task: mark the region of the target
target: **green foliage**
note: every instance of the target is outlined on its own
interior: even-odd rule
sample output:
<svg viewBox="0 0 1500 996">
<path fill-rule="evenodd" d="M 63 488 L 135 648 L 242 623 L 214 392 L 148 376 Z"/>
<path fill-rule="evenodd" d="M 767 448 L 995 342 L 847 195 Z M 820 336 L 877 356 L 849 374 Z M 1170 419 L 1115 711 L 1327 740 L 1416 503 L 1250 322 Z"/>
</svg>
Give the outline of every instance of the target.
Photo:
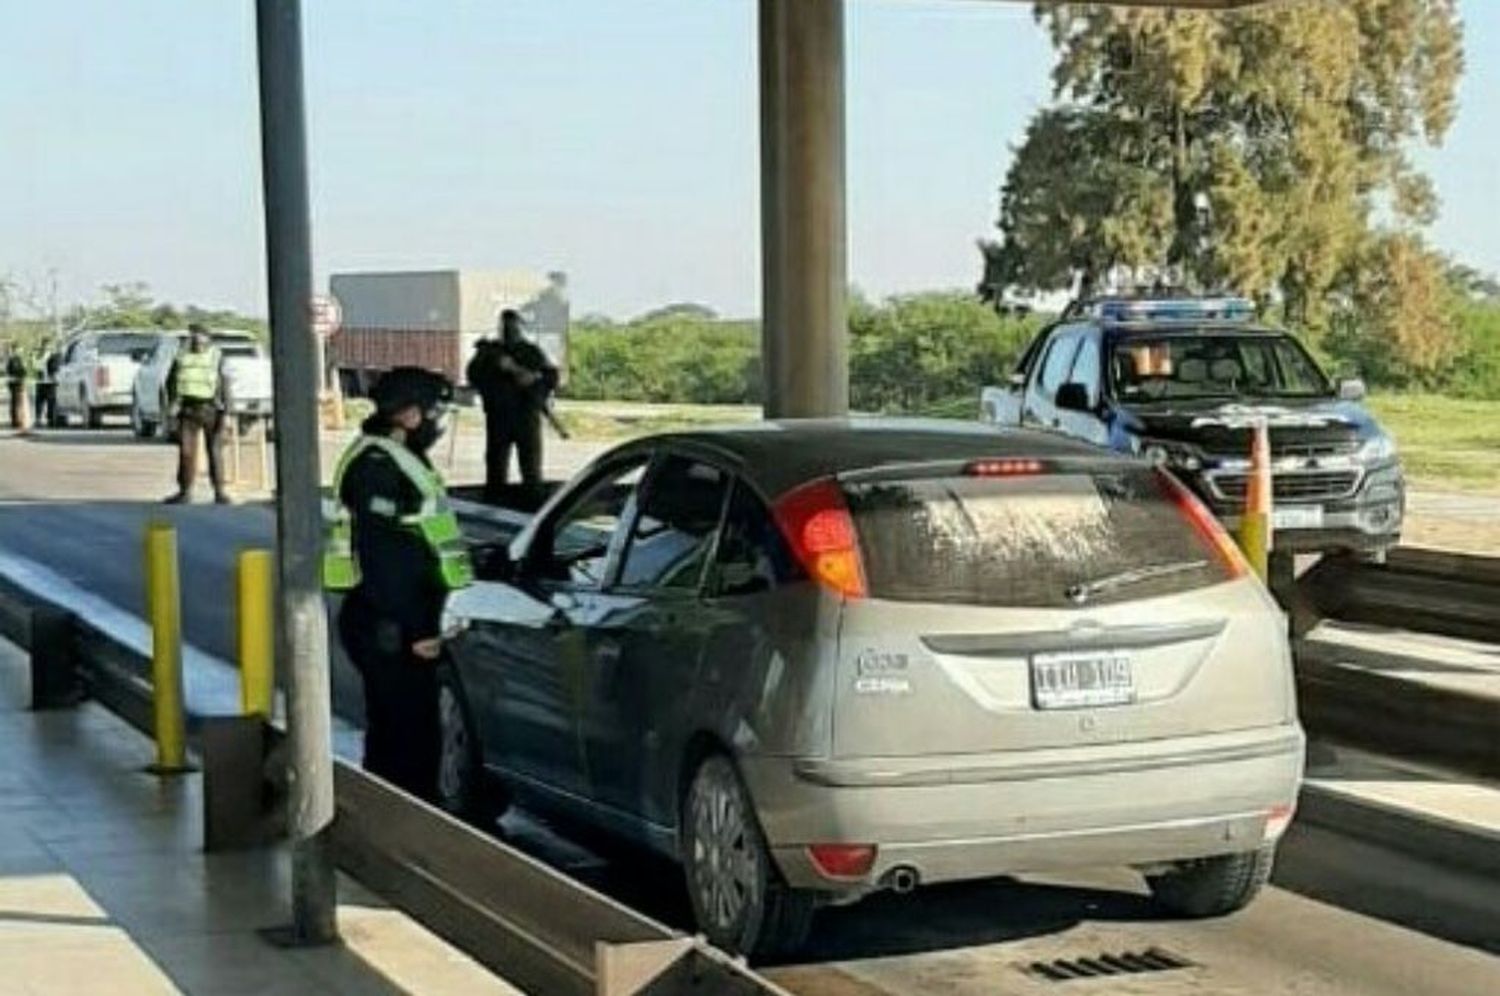
<svg viewBox="0 0 1500 996">
<path fill-rule="evenodd" d="M 668 310 L 666 315 L 620 324 L 587 321 L 572 325 L 569 343 L 569 381 L 565 392 L 571 398 L 665 403 L 738 404 L 758 403 L 760 390 L 760 342 L 757 324 L 744 321 L 724 321 Z"/>
<path fill-rule="evenodd" d="M 850 313 L 851 402 L 860 411 L 917 412 L 942 402 L 964 397 L 972 405 L 981 385 L 1000 381 L 1039 325 L 1037 321 L 1002 317 L 968 294 L 939 292 L 900 297 L 876 306 L 855 298 Z M 574 324 L 570 338 L 568 398 L 690 404 L 759 404 L 761 400 L 760 334 L 757 322 L 714 320 L 697 311 L 673 308 L 655 312 L 624 325 L 590 320 Z"/>
<path fill-rule="evenodd" d="M 246 316 L 229 309 L 211 309 L 193 305 L 179 306 L 156 300 L 143 281 L 104 285 L 101 289 L 103 300 L 94 304 L 76 307 L 69 312 L 63 322 L 64 328 L 139 328 L 182 329 L 191 323 L 198 322 L 210 328 L 233 329 L 248 331 L 263 339 L 268 338 L 268 325 L 265 320 Z"/>
<path fill-rule="evenodd" d="M 981 385 L 1001 383 L 1013 366 L 1016 358 L 1041 325 L 1039 320 L 1005 317 L 967 293 L 932 292 L 893 298 L 878 306 L 855 299 L 850 308 L 850 368 L 851 406 L 858 411 L 915 413 L 961 397 L 975 407 Z"/>
</svg>

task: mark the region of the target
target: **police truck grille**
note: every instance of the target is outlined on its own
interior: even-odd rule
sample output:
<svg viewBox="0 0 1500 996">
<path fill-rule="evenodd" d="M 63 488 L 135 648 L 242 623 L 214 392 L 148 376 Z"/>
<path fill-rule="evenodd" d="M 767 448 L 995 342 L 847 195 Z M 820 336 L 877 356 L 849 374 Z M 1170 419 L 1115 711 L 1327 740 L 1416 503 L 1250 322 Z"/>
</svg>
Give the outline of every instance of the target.
<svg viewBox="0 0 1500 996">
<path fill-rule="evenodd" d="M 1314 502 L 1336 500 L 1351 497 L 1358 488 L 1359 476 L 1356 470 L 1283 472 L 1273 474 L 1273 494 L 1275 502 Z M 1241 504 L 1245 499 L 1248 486 L 1248 474 L 1236 473 L 1216 475 L 1211 478 L 1211 485 L 1218 498 Z"/>
</svg>

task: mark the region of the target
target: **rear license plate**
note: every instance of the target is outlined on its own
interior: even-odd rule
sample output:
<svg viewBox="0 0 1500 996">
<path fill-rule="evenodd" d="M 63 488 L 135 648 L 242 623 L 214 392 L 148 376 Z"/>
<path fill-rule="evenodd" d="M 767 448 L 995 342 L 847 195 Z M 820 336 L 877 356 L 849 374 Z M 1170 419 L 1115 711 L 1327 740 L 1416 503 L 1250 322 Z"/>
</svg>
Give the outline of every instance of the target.
<svg viewBox="0 0 1500 996">
<path fill-rule="evenodd" d="M 1031 659 L 1033 702 L 1037 709 L 1072 709 L 1125 704 L 1135 701 L 1131 654 L 1124 652 L 1075 652 L 1036 654 Z"/>
<path fill-rule="evenodd" d="M 1320 529 L 1323 525 L 1323 508 L 1319 506 L 1285 506 L 1272 509 L 1272 524 L 1275 529 Z"/>
</svg>

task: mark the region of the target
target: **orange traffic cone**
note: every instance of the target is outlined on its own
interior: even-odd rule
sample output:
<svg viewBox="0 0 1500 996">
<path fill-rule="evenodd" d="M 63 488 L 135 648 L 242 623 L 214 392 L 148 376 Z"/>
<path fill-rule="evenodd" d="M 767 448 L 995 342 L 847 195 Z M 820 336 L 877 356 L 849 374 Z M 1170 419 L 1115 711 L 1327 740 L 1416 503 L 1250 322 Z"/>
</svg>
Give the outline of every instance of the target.
<svg viewBox="0 0 1500 996">
<path fill-rule="evenodd" d="M 1269 555 L 1273 545 L 1272 517 L 1273 493 L 1268 425 L 1263 419 L 1253 426 L 1252 435 L 1250 469 L 1247 481 L 1245 505 L 1241 521 L 1239 541 L 1246 558 L 1262 580 L 1267 580 Z"/>
</svg>

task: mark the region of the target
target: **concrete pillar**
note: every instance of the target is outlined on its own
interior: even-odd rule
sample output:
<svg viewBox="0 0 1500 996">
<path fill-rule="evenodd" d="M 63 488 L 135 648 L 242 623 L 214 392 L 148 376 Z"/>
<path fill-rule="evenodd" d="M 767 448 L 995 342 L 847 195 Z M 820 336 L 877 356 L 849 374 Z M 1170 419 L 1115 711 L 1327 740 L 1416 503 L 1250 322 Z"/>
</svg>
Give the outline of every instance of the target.
<svg viewBox="0 0 1500 996">
<path fill-rule="evenodd" d="M 848 407 L 846 214 L 845 203 L 845 121 L 844 0 L 760 0 L 760 83 L 761 105 L 764 408 L 767 418 L 844 415 Z"/>
</svg>

